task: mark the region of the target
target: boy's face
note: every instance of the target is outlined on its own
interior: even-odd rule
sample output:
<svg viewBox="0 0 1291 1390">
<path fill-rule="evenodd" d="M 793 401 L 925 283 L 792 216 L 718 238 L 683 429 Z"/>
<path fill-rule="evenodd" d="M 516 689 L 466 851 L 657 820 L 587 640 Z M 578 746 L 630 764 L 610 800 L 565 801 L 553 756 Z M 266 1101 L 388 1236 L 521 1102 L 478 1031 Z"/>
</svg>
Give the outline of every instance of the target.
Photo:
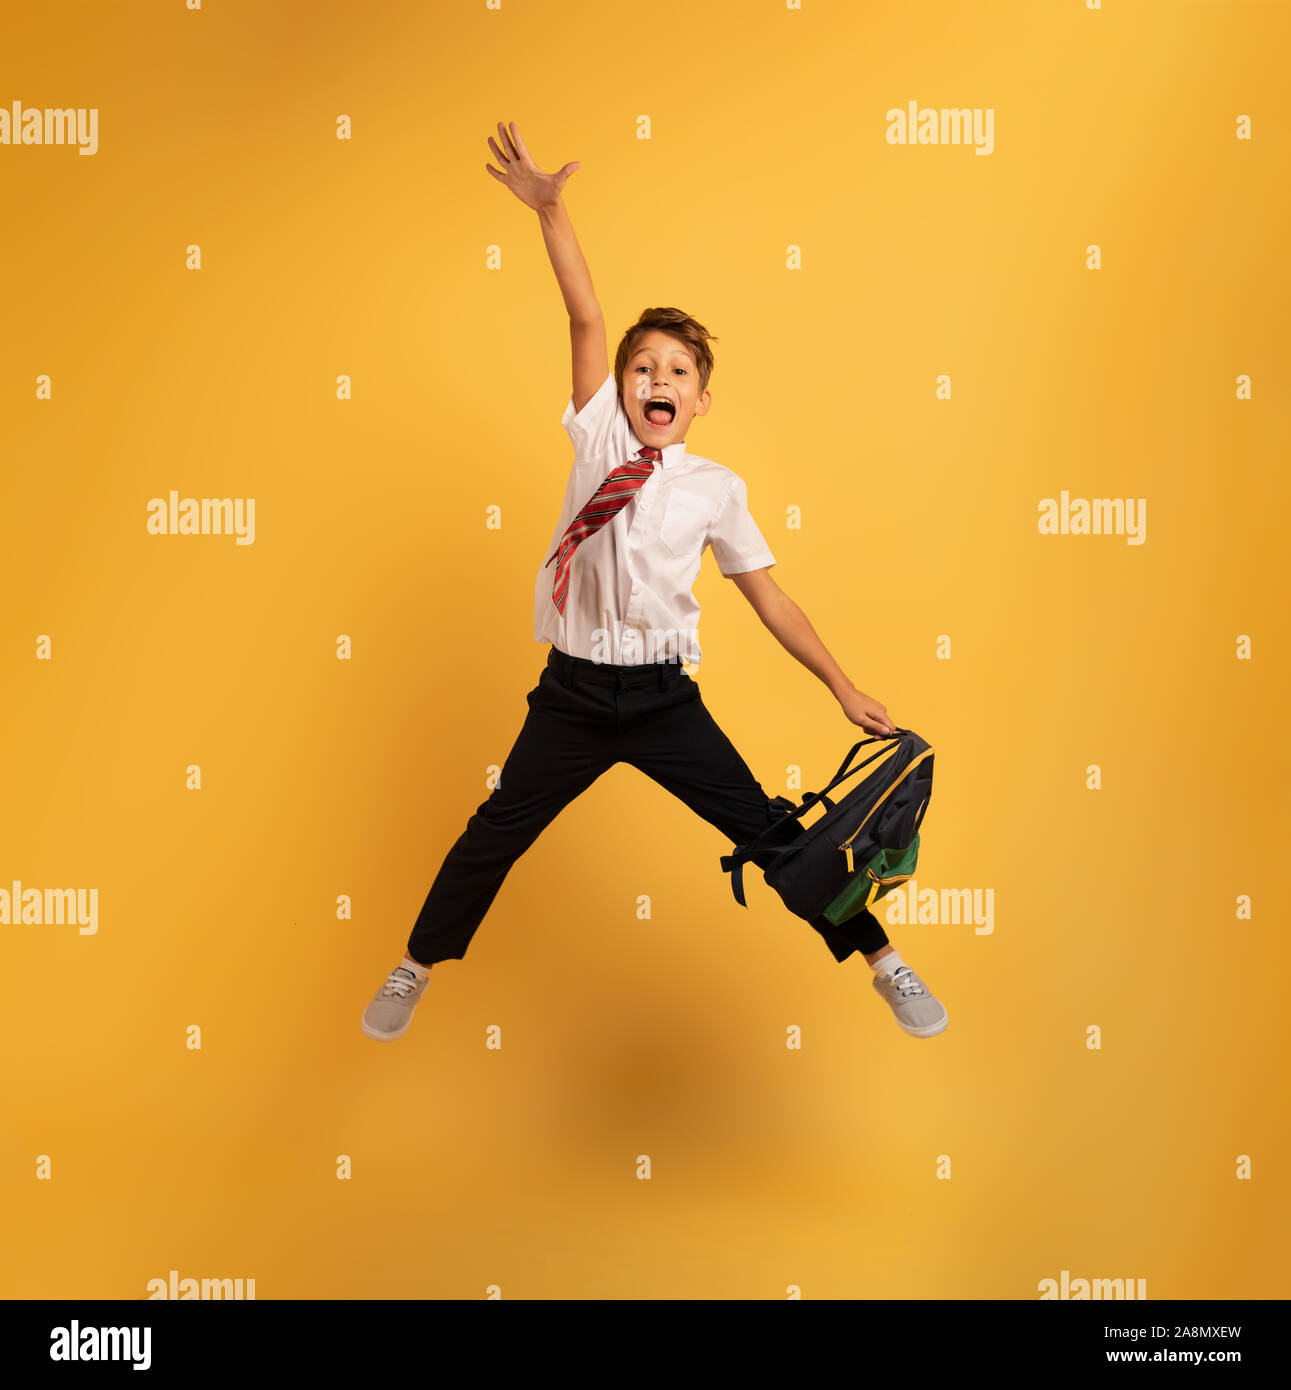
<svg viewBox="0 0 1291 1390">
<path fill-rule="evenodd" d="M 650 330 L 641 337 L 627 364 L 621 385 L 624 408 L 634 433 L 643 444 L 662 449 L 667 444 L 684 442 L 691 418 L 708 413 L 711 402 L 709 390 L 699 392 L 699 372 L 689 349 L 682 341 L 660 330 Z M 674 409 L 670 415 L 665 406 L 653 407 L 652 401 L 670 402 Z"/>
</svg>

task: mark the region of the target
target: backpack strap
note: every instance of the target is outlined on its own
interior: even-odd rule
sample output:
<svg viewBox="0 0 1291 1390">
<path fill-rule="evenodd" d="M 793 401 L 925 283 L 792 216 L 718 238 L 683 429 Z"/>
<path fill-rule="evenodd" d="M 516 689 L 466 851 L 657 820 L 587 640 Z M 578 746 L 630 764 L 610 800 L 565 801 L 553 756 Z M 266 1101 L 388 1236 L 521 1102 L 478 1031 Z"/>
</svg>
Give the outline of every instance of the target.
<svg viewBox="0 0 1291 1390">
<path fill-rule="evenodd" d="M 721 857 L 720 864 L 724 872 L 731 873 L 731 883 L 733 894 L 737 903 L 741 906 L 747 907 L 742 880 L 742 873 L 744 858 L 738 854 Z"/>
<path fill-rule="evenodd" d="M 770 804 L 775 818 L 767 828 L 747 843 L 734 849 L 731 854 L 720 857 L 720 865 L 723 870 L 732 874 L 732 890 L 737 903 L 742 906 L 747 906 L 743 890 L 742 871 L 743 864 L 751 859 L 760 847 L 763 839 L 782 824 L 796 808 L 794 803 L 782 795 L 771 799 Z"/>
</svg>

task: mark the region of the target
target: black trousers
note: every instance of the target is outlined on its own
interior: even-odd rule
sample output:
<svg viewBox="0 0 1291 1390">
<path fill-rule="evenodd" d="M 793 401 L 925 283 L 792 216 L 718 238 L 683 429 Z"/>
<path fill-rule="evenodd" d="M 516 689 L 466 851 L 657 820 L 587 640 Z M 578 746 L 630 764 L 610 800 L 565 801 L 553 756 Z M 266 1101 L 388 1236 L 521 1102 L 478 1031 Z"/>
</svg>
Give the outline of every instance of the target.
<svg viewBox="0 0 1291 1390">
<path fill-rule="evenodd" d="M 477 809 L 443 861 L 410 935 L 407 954 L 423 965 L 462 957 L 512 866 L 557 814 L 615 763 L 627 762 L 658 782 L 732 841 L 732 846 L 744 843 L 779 819 L 768 796 L 702 702 L 699 688 L 676 661 L 619 667 L 572 657 L 552 647 L 537 685 L 527 696 L 529 712 L 492 793 Z M 878 920 L 868 910 L 837 927 L 822 916 L 810 922 L 840 963 L 856 950 L 871 954 L 889 942 Z M 783 844 L 802 833 L 800 822 L 788 822 L 774 841 Z M 765 869 L 771 856 L 759 853 L 752 862 Z"/>
</svg>

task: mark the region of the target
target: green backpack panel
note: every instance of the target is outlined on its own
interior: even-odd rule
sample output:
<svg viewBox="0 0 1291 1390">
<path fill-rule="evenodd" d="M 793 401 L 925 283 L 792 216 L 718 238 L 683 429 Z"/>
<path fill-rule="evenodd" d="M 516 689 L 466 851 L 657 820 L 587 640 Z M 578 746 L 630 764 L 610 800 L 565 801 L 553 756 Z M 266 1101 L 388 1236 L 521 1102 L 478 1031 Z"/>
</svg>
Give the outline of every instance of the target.
<svg viewBox="0 0 1291 1390">
<path fill-rule="evenodd" d="M 892 888 L 912 877 L 916 867 L 920 838 L 917 832 L 911 843 L 903 850 L 880 849 L 868 863 L 850 875 L 844 889 L 824 908 L 824 915 L 833 925 L 838 925 L 869 907 Z"/>
</svg>

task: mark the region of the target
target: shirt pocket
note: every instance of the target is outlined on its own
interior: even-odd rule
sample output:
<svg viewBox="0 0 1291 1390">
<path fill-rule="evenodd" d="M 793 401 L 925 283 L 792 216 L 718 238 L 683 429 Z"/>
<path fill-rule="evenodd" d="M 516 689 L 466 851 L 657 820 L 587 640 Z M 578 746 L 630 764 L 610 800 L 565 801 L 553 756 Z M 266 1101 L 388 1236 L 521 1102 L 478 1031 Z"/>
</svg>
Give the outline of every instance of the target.
<svg viewBox="0 0 1291 1390">
<path fill-rule="evenodd" d="M 697 554 L 702 548 L 709 523 L 710 505 L 708 499 L 675 487 L 670 490 L 660 526 L 660 540 L 672 554 L 681 557 Z"/>
</svg>

